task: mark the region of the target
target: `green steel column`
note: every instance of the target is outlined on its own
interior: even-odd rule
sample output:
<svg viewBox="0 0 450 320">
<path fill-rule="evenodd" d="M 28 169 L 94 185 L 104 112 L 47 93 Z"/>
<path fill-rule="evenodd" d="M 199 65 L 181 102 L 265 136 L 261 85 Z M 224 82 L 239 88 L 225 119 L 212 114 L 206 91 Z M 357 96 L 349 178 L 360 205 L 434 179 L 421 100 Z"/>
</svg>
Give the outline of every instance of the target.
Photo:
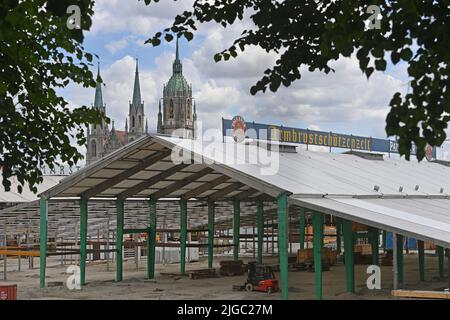
<svg viewBox="0 0 450 320">
<path fill-rule="evenodd" d="M 397 234 L 397 251 L 398 279 L 399 283 L 403 283 L 404 279 L 404 275 L 403 256 L 404 240 L 404 236 L 402 235 Z"/>
<path fill-rule="evenodd" d="M 124 214 L 124 200 L 118 199 L 116 202 L 117 225 L 117 229 L 116 250 L 116 282 L 122 281 L 123 277 L 123 236 Z"/>
<path fill-rule="evenodd" d="M 300 210 L 300 216 L 299 237 L 299 241 L 300 249 L 304 249 L 305 231 L 305 210 L 306 209 L 302 208 Z"/>
<path fill-rule="evenodd" d="M 262 264 L 263 256 L 263 249 L 264 229 L 264 206 L 263 201 L 258 200 L 257 205 L 257 226 L 258 238 L 257 236 L 258 243 L 257 262 L 261 264 Z"/>
<path fill-rule="evenodd" d="M 87 248 L 87 233 L 88 229 L 87 225 L 88 221 L 88 199 L 83 197 L 80 200 L 80 284 L 85 286 L 86 280 L 86 270 Z"/>
<path fill-rule="evenodd" d="M 439 275 L 442 279 L 444 276 L 444 248 L 441 246 L 437 246 L 438 259 L 439 269 Z"/>
<path fill-rule="evenodd" d="M 346 286 L 347 292 L 355 293 L 355 274 L 354 269 L 355 271 L 354 264 L 354 236 L 352 228 L 352 221 L 342 220 L 343 231 L 344 239 L 344 258 L 345 262 L 346 282 Z"/>
<path fill-rule="evenodd" d="M 417 241 L 419 260 L 419 269 L 420 281 L 425 281 L 425 270 L 424 251 L 424 241 L 419 240 Z"/>
<path fill-rule="evenodd" d="M 337 254 L 340 254 L 341 252 L 341 235 L 342 225 L 341 220 L 340 218 L 336 218 L 336 246 Z"/>
<path fill-rule="evenodd" d="M 181 248 L 180 257 L 180 270 L 181 274 L 185 274 L 185 260 L 186 252 L 187 230 L 187 200 L 181 198 L 180 203 L 180 227 L 181 231 L 180 240 L 180 250 Z"/>
<path fill-rule="evenodd" d="M 375 265 L 379 265 L 379 230 L 376 228 L 370 228 L 370 239 L 372 255 L 372 264 Z"/>
<path fill-rule="evenodd" d="M 212 199 L 208 199 L 208 268 L 212 268 L 213 264 L 214 244 L 214 229 L 215 209 L 215 204 L 213 200 Z"/>
<path fill-rule="evenodd" d="M 45 198 L 41 197 L 40 200 L 40 288 L 45 288 L 46 268 L 46 264 L 47 244 L 47 240 L 48 224 L 47 226 L 48 203 Z"/>
<path fill-rule="evenodd" d="M 156 239 L 157 217 L 157 199 L 150 199 L 149 202 L 150 209 L 149 220 L 149 236 L 148 240 L 147 267 L 148 279 L 153 279 L 155 276 L 155 255 Z"/>
<path fill-rule="evenodd" d="M 323 281 L 322 274 L 322 258 L 323 236 L 323 214 L 314 212 L 312 217 L 313 227 L 313 239 L 314 263 L 315 275 L 316 297 L 320 301 L 322 298 L 323 291 L 323 287 L 322 283 Z"/>
<path fill-rule="evenodd" d="M 234 199 L 233 202 L 233 253 L 234 259 L 236 262 L 239 258 L 239 254 L 240 228 L 240 202 L 238 199 Z"/>
<path fill-rule="evenodd" d="M 278 251 L 279 257 L 280 275 L 280 279 L 282 299 L 287 300 L 288 298 L 288 202 L 286 193 L 282 193 L 277 199 L 277 203 L 278 209 L 277 208 L 278 222 Z"/>
</svg>

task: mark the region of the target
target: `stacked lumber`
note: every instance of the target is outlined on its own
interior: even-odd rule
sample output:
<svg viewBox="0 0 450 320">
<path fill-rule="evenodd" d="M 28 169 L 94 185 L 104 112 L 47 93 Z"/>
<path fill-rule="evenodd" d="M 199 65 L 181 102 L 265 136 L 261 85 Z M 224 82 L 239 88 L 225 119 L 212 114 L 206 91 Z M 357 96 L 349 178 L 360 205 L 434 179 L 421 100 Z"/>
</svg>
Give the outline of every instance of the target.
<svg viewBox="0 0 450 320">
<path fill-rule="evenodd" d="M 308 248 L 310 249 L 299 249 L 297 252 L 297 264 L 308 263 L 309 263 L 314 261 L 314 252 L 312 248 Z M 322 251 L 322 261 L 324 265 L 328 265 L 331 266 L 336 264 L 337 260 L 337 251 L 329 248 L 323 248 Z"/>
<path fill-rule="evenodd" d="M 195 279 L 214 278 L 218 276 L 215 269 L 213 268 L 211 269 L 201 269 L 189 272 L 189 278 L 194 279 Z"/>
<path fill-rule="evenodd" d="M 244 268 L 243 261 L 241 260 L 234 261 L 232 260 L 227 260 L 223 261 L 220 261 L 220 272 L 219 270 L 220 275 L 225 276 L 233 276 L 240 275 L 244 274 Z"/>
</svg>

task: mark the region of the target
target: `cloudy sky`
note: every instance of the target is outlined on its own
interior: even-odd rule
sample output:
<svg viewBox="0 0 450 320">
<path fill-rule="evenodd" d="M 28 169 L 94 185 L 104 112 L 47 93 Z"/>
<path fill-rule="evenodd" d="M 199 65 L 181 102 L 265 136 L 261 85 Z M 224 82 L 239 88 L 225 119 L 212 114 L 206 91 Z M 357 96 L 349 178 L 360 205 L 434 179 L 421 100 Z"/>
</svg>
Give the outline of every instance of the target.
<svg viewBox="0 0 450 320">
<path fill-rule="evenodd" d="M 180 50 L 184 75 L 193 86 L 193 94 L 197 103 L 198 118 L 202 121 L 204 129 L 219 128 L 221 117 L 230 118 L 237 114 L 242 115 L 246 120 L 287 126 L 385 138 L 385 118 L 389 109 L 388 105 L 393 93 L 398 91 L 405 93 L 408 88 L 405 65 L 389 66 L 386 73 L 375 72 L 369 80 L 360 72 L 356 58 L 340 60 L 332 65 L 337 72 L 328 75 L 303 71 L 302 79 L 288 88 L 280 87 L 277 93 L 267 92 L 252 96 L 249 92 L 250 87 L 262 76 L 264 70 L 273 65 L 277 56 L 256 48 L 250 48 L 237 58 L 226 62 L 215 63 L 213 59 L 214 54 L 230 46 L 234 40 L 250 22 L 243 21 L 225 29 L 215 24 L 202 25 L 192 41 L 180 40 Z M 96 0 L 92 30 L 86 34 L 85 49 L 100 56 L 102 78 L 106 84 L 103 88 L 103 95 L 107 108 L 107 115 L 114 121 L 117 129 L 123 129 L 128 111 L 128 102 L 132 97 L 132 91 L 136 56 L 139 60 L 141 92 L 150 129 L 155 131 L 158 101 L 162 96 L 162 86 L 170 78 L 174 51 L 174 42 L 165 43 L 155 48 L 143 42 L 156 32 L 170 26 L 176 14 L 190 8 L 192 0 L 174 1 L 163 1 L 146 6 L 142 0 Z M 74 106 L 93 104 L 94 90 L 72 86 L 64 90 L 64 96 Z M 438 157 L 447 153 L 439 150 Z"/>
</svg>

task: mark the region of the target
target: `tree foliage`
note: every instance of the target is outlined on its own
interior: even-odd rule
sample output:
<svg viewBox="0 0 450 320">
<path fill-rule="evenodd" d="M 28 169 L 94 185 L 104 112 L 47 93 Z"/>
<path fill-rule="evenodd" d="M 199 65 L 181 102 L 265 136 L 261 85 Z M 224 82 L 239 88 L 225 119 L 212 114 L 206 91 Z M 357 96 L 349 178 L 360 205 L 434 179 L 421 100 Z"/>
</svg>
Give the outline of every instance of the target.
<svg viewBox="0 0 450 320">
<path fill-rule="evenodd" d="M 450 71 L 450 0 L 342 0 L 338 1 L 296 0 L 195 0 L 192 9 L 176 16 L 172 26 L 157 33 L 147 41 L 155 46 L 160 45 L 162 36 L 167 41 L 173 40 L 169 33 L 176 33 L 190 41 L 199 24 L 210 22 L 219 24 L 225 28 L 249 15 L 254 25 L 251 29 L 242 30 L 241 36 L 228 48 L 214 55 L 215 61 L 228 60 L 242 54 L 248 46 L 259 46 L 267 52 L 276 52 L 279 57 L 274 66 L 270 66 L 259 81 L 249 90 L 252 94 L 269 89 L 275 92 L 281 85 L 288 86 L 301 77 L 300 66 L 307 66 L 310 72 L 317 70 L 327 73 L 334 71 L 330 66 L 331 61 L 356 54 L 360 69 L 369 78 L 375 70 L 385 71 L 389 59 L 394 65 L 403 61 L 408 65 L 407 70 L 410 77 L 410 92 L 404 94 L 396 92 L 389 103 L 391 108 L 386 119 L 386 132 L 388 136 L 398 136 L 399 150 L 409 160 L 412 144 L 417 145 L 417 159 L 422 160 L 426 143 L 435 146 L 441 145 L 446 137 L 445 130 L 450 119 L 450 95 L 449 91 Z M 382 17 L 379 29 L 366 29 L 365 22 L 373 14 L 366 11 L 370 5 L 378 5 Z M 144 0 L 148 6 L 153 0 Z"/>
<path fill-rule="evenodd" d="M 2 183 L 5 190 L 10 191 L 11 177 L 16 177 L 19 184 L 17 191 L 21 192 L 24 185 L 28 184 L 32 191 L 37 192 L 35 185 L 43 180 L 40 168 L 44 163 L 52 169 L 60 163 L 66 163 L 71 166 L 83 157 L 70 142 L 72 138 L 80 145 L 85 143 L 84 125 L 88 123 L 100 123 L 104 115 L 88 107 L 70 108 L 64 98 L 57 93 L 57 89 L 67 86 L 70 82 L 92 87 L 96 85 L 93 75 L 89 70 L 89 66 L 93 59 L 93 55 L 84 51 L 83 44 L 83 31 L 90 29 L 93 10 L 93 0 L 28 0 L 24 1 L 14 0 L 0 0 L 0 169 L 2 173 Z M 70 15 L 66 9 L 71 5 L 78 5 L 81 10 L 81 29 L 71 29 L 67 27 L 67 21 Z"/>
</svg>

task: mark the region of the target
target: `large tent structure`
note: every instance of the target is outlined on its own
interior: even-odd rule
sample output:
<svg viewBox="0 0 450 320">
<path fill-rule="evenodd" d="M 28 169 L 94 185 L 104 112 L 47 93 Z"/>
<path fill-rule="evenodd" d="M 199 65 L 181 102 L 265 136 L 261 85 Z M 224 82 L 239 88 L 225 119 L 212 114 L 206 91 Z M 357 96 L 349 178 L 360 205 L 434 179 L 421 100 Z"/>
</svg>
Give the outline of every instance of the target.
<svg viewBox="0 0 450 320">
<path fill-rule="evenodd" d="M 256 215 L 258 230 L 258 245 L 262 239 L 262 230 L 266 215 L 276 213 L 278 232 L 278 249 L 282 297 L 288 299 L 288 210 L 296 210 L 301 226 L 305 218 L 305 209 L 312 213 L 317 297 L 322 298 L 322 269 L 321 262 L 324 214 L 331 214 L 337 218 L 343 230 L 346 266 L 347 290 L 354 291 L 353 242 L 352 221 L 363 223 L 376 232 L 383 230 L 394 233 L 394 241 L 405 236 L 415 237 L 420 241 L 430 241 L 441 247 L 450 247 L 450 168 L 437 163 L 427 162 L 410 162 L 354 153 L 346 154 L 326 153 L 280 148 L 276 145 L 262 142 L 243 143 L 205 142 L 148 134 L 64 179 L 56 185 L 40 194 L 40 255 L 41 287 L 45 286 L 46 252 L 49 208 L 49 202 L 70 199 L 79 203 L 81 253 L 80 257 L 81 283 L 86 282 L 86 241 L 90 219 L 91 203 L 98 201 L 109 201 L 111 210 L 115 210 L 117 234 L 117 282 L 122 279 L 121 239 L 124 232 L 124 215 L 135 213 L 124 205 L 130 202 L 144 200 L 148 205 L 147 217 L 148 225 L 142 231 L 148 232 L 148 278 L 154 277 L 154 252 L 157 221 L 175 210 L 160 210 L 158 203 L 170 200 L 179 201 L 179 209 L 173 219 L 178 219 L 181 232 L 181 272 L 185 272 L 186 231 L 190 204 L 199 202 L 207 204 L 203 219 L 208 231 L 208 267 L 213 265 L 213 235 L 218 222 L 216 218 L 217 202 L 233 202 L 232 220 L 234 243 L 234 258 L 238 257 L 241 202 L 256 204 Z M 398 250 L 398 240 L 394 245 L 394 268 L 397 281 L 402 281 L 402 250 Z M 276 205 L 266 212 L 263 203 L 270 203 Z"/>
</svg>

